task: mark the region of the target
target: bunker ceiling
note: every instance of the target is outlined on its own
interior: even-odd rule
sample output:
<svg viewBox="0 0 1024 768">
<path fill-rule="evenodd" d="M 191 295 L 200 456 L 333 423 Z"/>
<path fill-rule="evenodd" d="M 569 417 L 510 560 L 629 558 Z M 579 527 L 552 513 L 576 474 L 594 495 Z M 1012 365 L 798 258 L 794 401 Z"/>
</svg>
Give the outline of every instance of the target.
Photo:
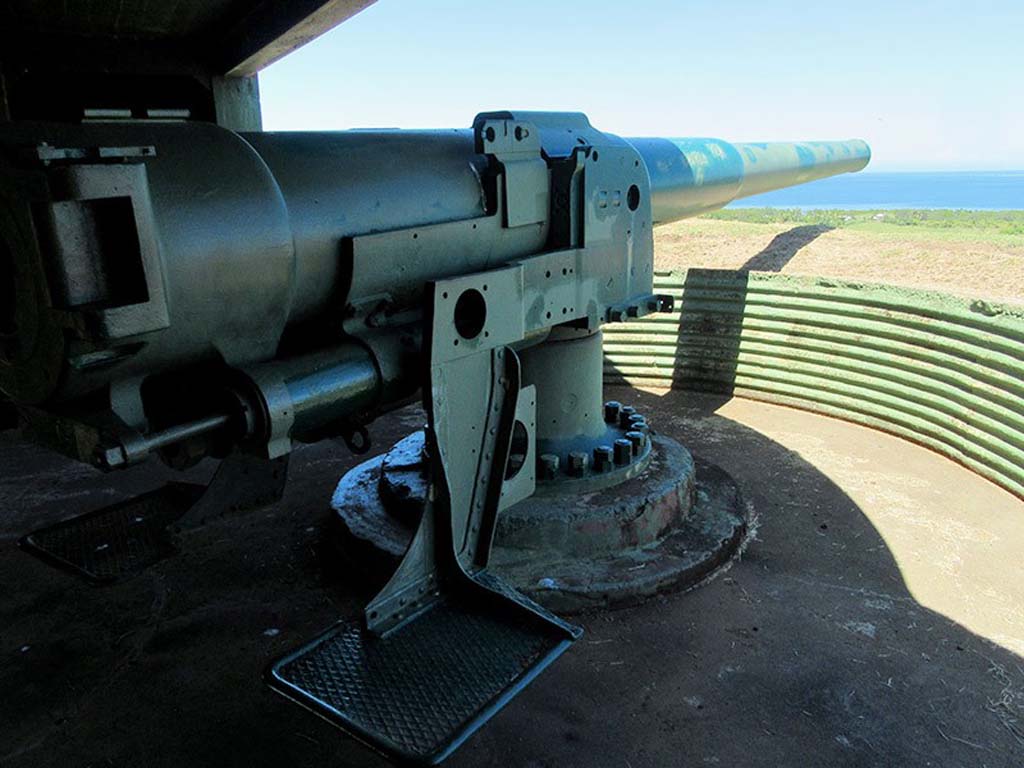
<svg viewBox="0 0 1024 768">
<path fill-rule="evenodd" d="M 84 118 L 183 119 L 213 120 L 236 129 L 258 129 L 258 94 L 254 75 L 261 69 L 371 5 L 374 0 L 80 0 L 8 0 L 0 5 L 0 119 L 40 119 L 77 121 Z"/>
</svg>

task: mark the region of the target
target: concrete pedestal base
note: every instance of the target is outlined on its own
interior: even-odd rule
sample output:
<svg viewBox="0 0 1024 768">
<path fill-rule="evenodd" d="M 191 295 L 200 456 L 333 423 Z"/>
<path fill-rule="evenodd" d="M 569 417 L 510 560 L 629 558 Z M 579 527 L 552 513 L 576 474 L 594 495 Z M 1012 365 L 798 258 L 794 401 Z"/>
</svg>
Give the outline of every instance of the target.
<svg viewBox="0 0 1024 768">
<path fill-rule="evenodd" d="M 567 484 L 564 490 L 549 488 L 501 513 L 492 556 L 492 567 L 524 593 L 552 609 L 563 612 L 630 604 L 661 591 L 691 587 L 729 559 L 738 547 L 745 530 L 743 504 L 735 485 L 725 472 L 709 464 L 696 464 L 688 451 L 674 440 L 654 435 L 652 460 L 639 474 L 612 487 L 584 493 Z M 426 468 L 419 457 L 420 437 L 413 435 L 397 444 L 390 453 L 365 462 L 344 475 L 332 498 L 334 538 L 346 556 L 375 580 L 385 581 L 401 559 L 418 523 L 426 486 Z"/>
</svg>

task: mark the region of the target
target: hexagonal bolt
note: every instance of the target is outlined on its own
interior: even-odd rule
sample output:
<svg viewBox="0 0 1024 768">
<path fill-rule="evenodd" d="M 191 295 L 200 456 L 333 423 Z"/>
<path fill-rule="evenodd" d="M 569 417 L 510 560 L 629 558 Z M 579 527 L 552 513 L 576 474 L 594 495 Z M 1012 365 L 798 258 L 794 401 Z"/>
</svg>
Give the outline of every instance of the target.
<svg viewBox="0 0 1024 768">
<path fill-rule="evenodd" d="M 650 428 L 645 418 L 641 417 L 631 420 L 629 428 L 630 431 L 637 431 L 646 435 L 650 434 Z"/>
<path fill-rule="evenodd" d="M 632 443 L 629 439 L 621 438 L 614 441 L 614 460 L 616 465 L 623 466 L 627 465 L 631 462 L 633 453 Z"/>
<path fill-rule="evenodd" d="M 640 313 L 640 309 L 639 305 L 632 304 L 627 307 L 626 313 L 628 317 L 633 318 L 639 317 Z"/>
<path fill-rule="evenodd" d="M 594 461 L 593 466 L 595 472 L 609 472 L 615 467 L 615 452 L 610 445 L 598 445 L 594 451 Z"/>
<path fill-rule="evenodd" d="M 596 472 L 606 472 L 612 470 L 614 459 L 614 452 L 612 446 L 606 445 L 601 445 L 593 449 L 593 466 Z"/>
<path fill-rule="evenodd" d="M 588 464 L 588 456 L 585 452 L 577 451 L 569 452 L 568 461 L 568 473 L 579 478 L 584 475 Z"/>
<path fill-rule="evenodd" d="M 610 322 L 622 322 L 625 316 L 623 310 L 619 308 L 609 310 L 609 318 Z"/>
<path fill-rule="evenodd" d="M 123 446 L 114 446 L 116 447 L 98 449 L 94 457 L 94 463 L 99 467 L 109 469 L 114 469 L 126 465 L 128 460 Z"/>
<path fill-rule="evenodd" d="M 539 479 L 546 480 L 551 480 L 555 479 L 558 473 L 560 462 L 559 456 L 554 454 L 544 454 L 539 457 L 538 467 Z"/>
<path fill-rule="evenodd" d="M 637 431 L 630 431 L 625 434 L 625 438 L 631 443 L 633 455 L 638 456 L 642 451 L 644 447 L 646 439 L 645 435 L 641 432 Z"/>
<path fill-rule="evenodd" d="M 625 428 L 629 426 L 631 418 L 636 414 L 636 409 L 632 406 L 622 406 L 619 412 L 619 423 L 620 427 Z"/>
<path fill-rule="evenodd" d="M 609 401 L 604 404 L 604 421 L 607 423 L 614 423 L 618 421 L 621 404 L 617 401 Z"/>
</svg>

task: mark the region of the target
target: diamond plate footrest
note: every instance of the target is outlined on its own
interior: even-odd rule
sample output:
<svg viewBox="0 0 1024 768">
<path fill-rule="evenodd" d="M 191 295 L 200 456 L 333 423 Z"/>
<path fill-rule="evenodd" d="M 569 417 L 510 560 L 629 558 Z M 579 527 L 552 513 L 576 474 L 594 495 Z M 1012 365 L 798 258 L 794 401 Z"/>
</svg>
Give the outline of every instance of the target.
<svg viewBox="0 0 1024 768">
<path fill-rule="evenodd" d="M 268 674 L 269 686 L 394 760 L 414 764 L 439 764 L 563 652 L 582 633 L 514 592 L 515 596 L 492 594 L 465 599 L 448 596 L 419 616 L 381 637 L 366 630 L 361 617 L 343 621 L 315 640 L 274 663 Z M 489 576 L 488 589 L 499 580 Z"/>
<path fill-rule="evenodd" d="M 174 553 L 169 527 L 181 518 L 203 493 L 202 486 L 183 483 L 171 483 L 152 492 L 57 523 L 27 535 L 19 542 L 22 548 L 54 566 L 74 573 L 96 583 L 107 583 L 137 572 Z"/>
</svg>

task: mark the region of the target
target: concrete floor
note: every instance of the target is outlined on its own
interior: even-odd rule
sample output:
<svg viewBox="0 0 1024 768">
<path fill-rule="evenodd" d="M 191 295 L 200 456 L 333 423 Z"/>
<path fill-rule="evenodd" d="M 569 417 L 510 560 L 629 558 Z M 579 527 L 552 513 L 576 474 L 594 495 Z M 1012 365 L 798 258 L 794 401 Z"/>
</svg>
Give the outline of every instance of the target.
<svg viewBox="0 0 1024 768">
<path fill-rule="evenodd" d="M 452 758 L 450 766 L 930 766 L 1024 766 L 1024 503 L 937 455 L 877 432 L 793 410 L 744 401 L 619 389 L 612 396 L 639 405 L 655 426 L 737 477 L 756 515 L 756 532 L 740 562 L 693 592 L 663 596 L 631 610 L 581 617 L 585 637 Z M 19 442 L 8 432 L 0 440 L 0 766 L 383 766 L 381 759 L 263 687 L 259 676 L 267 662 L 358 606 L 359 588 L 318 544 L 334 482 L 354 462 L 345 450 L 327 442 L 297 453 L 286 498 L 277 506 L 213 522 L 181 536 L 179 554 L 120 584 L 98 589 L 49 567 L 15 547 L 20 534 L 156 485 L 171 474 L 153 465 L 106 477 Z M 373 426 L 378 450 L 422 421 L 409 410 Z M 191 478 L 208 477 L 209 467 L 199 467 Z"/>
</svg>

